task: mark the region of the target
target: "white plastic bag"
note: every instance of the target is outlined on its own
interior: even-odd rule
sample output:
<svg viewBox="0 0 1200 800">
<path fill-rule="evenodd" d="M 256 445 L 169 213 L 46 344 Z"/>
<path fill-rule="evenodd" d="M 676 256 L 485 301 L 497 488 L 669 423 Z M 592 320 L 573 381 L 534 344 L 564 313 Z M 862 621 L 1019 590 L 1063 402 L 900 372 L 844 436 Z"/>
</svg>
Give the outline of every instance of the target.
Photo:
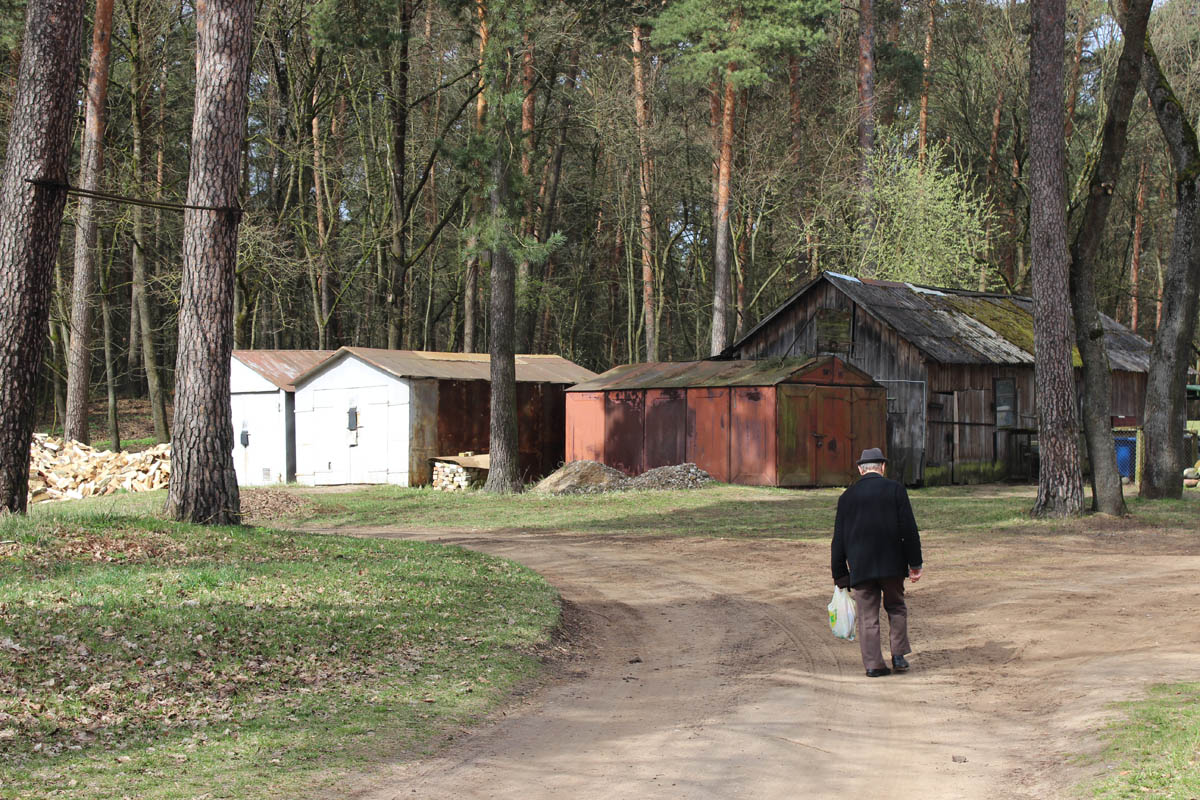
<svg viewBox="0 0 1200 800">
<path fill-rule="evenodd" d="M 831 601 L 828 606 L 829 620 L 830 627 L 836 637 L 853 641 L 855 637 L 857 612 L 855 603 L 849 589 L 838 587 L 834 591 Z"/>
</svg>

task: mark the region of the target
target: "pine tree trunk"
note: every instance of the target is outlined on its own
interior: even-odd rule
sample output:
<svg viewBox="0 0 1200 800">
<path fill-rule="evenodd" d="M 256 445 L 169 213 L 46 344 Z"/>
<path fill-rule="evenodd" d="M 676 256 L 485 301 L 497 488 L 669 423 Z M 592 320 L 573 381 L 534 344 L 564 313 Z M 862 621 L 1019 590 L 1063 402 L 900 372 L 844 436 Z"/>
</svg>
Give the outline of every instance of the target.
<svg viewBox="0 0 1200 800">
<path fill-rule="evenodd" d="M 477 199 L 471 202 L 471 216 L 469 227 L 472 231 L 466 242 L 468 257 L 464 280 L 463 305 L 463 352 L 472 353 L 479 349 L 477 312 L 479 307 L 478 288 L 481 259 L 477 251 L 480 237 L 474 232 L 478 230 L 482 213 L 482 205 Z M 481 133 L 486 119 L 487 102 L 482 71 L 483 58 L 489 42 L 489 30 L 485 0 L 476 0 L 480 61 L 479 91 L 476 102 L 475 129 Z"/>
<path fill-rule="evenodd" d="M 133 245 L 131 260 L 131 303 L 136 310 L 138 329 L 130 333 L 138 339 L 147 385 L 156 439 L 162 443 L 170 440 L 167 417 L 165 393 L 154 340 L 154 320 L 148 290 L 145 208 L 136 204 L 131 211 L 131 221 Z M 143 172 L 143 145 L 145 138 L 145 100 L 148 90 L 144 68 L 143 48 L 144 44 L 138 19 L 130 19 L 130 54 L 132 87 L 131 108 L 131 170 L 135 189 L 141 189 Z"/>
<path fill-rule="evenodd" d="M 26 10 L 26 22 L 16 91 L 11 108 L 4 168 L 0 183 L 0 501 L 8 512 L 24 513 L 27 504 L 30 443 L 34 425 L 35 396 L 49 317 L 51 278 L 57 256 L 64 205 L 83 12 L 82 0 L 30 0 Z M 34 185 L 29 179 L 47 182 Z"/>
<path fill-rule="evenodd" d="M 489 470 L 484 490 L 494 493 L 514 493 L 522 489 L 519 455 L 515 362 L 515 267 L 512 255 L 503 238 L 492 250 L 489 328 L 490 377 L 490 407 Z M 510 197 L 510 162 L 507 147 L 502 144 L 496 147 L 492 160 L 492 189 L 490 195 L 490 210 L 495 227 L 503 226 L 507 216 Z M 513 141 L 507 130 L 503 142 Z M 509 122 L 505 113 L 505 128 Z"/>
<path fill-rule="evenodd" d="M 922 79 L 922 85 L 920 99 L 918 142 L 918 157 L 922 162 L 925 158 L 927 139 L 928 106 L 932 69 L 932 57 L 935 28 L 937 0 L 927 0 L 927 12 Z"/>
<path fill-rule="evenodd" d="M 1094 275 L 1097 270 L 1096 258 L 1112 199 L 1112 188 L 1118 179 L 1127 141 L 1128 122 L 1137 90 L 1151 0 L 1130 0 L 1123 23 L 1123 46 L 1103 128 L 1101 150 L 1096 167 L 1090 179 L 1083 219 L 1072 244 L 1070 276 L 1071 298 L 1077 344 L 1082 360 L 1083 420 L 1090 461 L 1094 511 L 1119 516 L 1127 513 L 1115 452 L 1111 423 L 1112 376 L 1104 340 L 1104 324 L 1097 307 Z"/>
<path fill-rule="evenodd" d="M 101 288 L 101 311 L 107 395 L 107 420 L 111 450 L 116 452 L 121 450 L 121 446 L 118 417 L 118 403 L 117 398 L 115 352 L 113 337 L 112 314 L 111 303 L 109 299 L 109 280 L 105 279 Z"/>
<path fill-rule="evenodd" d="M 408 242 L 409 206 L 406 181 L 407 175 L 408 120 L 409 108 L 409 49 L 413 16 L 413 0 L 400 0 L 399 7 L 397 50 L 392 68 L 392 94 L 389 101 L 392 126 L 392 164 L 391 187 L 393 198 L 393 218 L 391 244 L 389 251 L 388 328 L 388 349 L 401 348 L 407 321 L 404 314 L 408 265 Z"/>
<path fill-rule="evenodd" d="M 77 212 L 67 382 L 66 415 L 64 421 L 64 437 L 85 443 L 89 442 L 88 410 L 91 373 L 91 340 L 93 316 L 92 295 L 95 285 L 97 224 L 94 199 L 84 196 L 79 199 Z M 96 0 L 95 13 L 79 185 L 83 190 L 98 190 L 103 167 L 105 112 L 107 94 L 113 8 L 113 0 Z"/>
<path fill-rule="evenodd" d="M 859 174 L 862 237 L 865 249 L 872 238 L 876 225 L 871 196 L 873 192 L 870 163 L 874 150 L 876 116 L 874 38 L 874 0 L 860 0 L 860 24 L 858 42 L 858 67 L 857 71 L 858 115 Z M 868 277 L 875 275 L 876 265 L 864 254 L 861 260 L 861 272 Z"/>
<path fill-rule="evenodd" d="M 728 324 L 731 274 L 730 253 L 730 206 L 733 140 L 736 105 L 736 90 L 731 77 L 734 67 L 730 65 L 725 83 L 718 165 L 719 172 L 718 177 L 715 228 L 713 311 L 712 316 L 710 355 L 719 355 L 729 345 Z"/>
<path fill-rule="evenodd" d="M 1139 293 L 1140 267 L 1142 250 L 1146 195 L 1146 160 L 1140 162 L 1137 188 L 1131 262 L 1130 285 L 1130 328 L 1134 333 L 1138 333 L 1139 323 L 1139 311 L 1140 297 Z"/>
<path fill-rule="evenodd" d="M 652 174 L 653 170 L 648 141 L 651 115 L 644 73 L 643 52 L 643 27 L 635 24 L 632 30 L 632 55 L 635 119 L 639 150 L 639 221 L 643 292 L 643 324 L 646 347 L 646 360 L 651 363 L 658 360 L 658 339 L 655 309 L 655 283 L 653 229 L 650 203 Z"/>
<path fill-rule="evenodd" d="M 210 0 L 197 6 L 196 94 L 187 205 L 205 208 L 185 211 L 182 285 L 179 318 L 179 345 L 173 445 L 168 510 L 176 519 L 208 524 L 234 524 L 240 520 L 240 501 L 233 461 L 233 432 L 229 399 L 233 317 L 233 283 L 237 249 L 240 166 L 246 119 L 249 66 L 253 26 L 254 0 Z"/>
<path fill-rule="evenodd" d="M 1147 458 L 1139 490 L 1143 499 L 1178 498 L 1182 495 L 1182 472 L 1186 467 L 1183 438 L 1186 425 L 1186 403 L 1185 390 L 1200 297 L 1200 154 L 1196 132 L 1161 68 L 1155 52 L 1147 38 L 1143 66 L 1143 84 L 1152 104 L 1171 158 L 1175 181 L 1175 225 L 1167 270 L 1162 282 L 1160 318 L 1151 353 L 1145 405 L 1144 424 Z"/>
<path fill-rule="evenodd" d="M 520 230 L 523 236 L 535 235 L 534 210 L 534 196 L 531 189 L 536 106 L 534 49 L 529 33 L 525 32 L 523 39 L 521 127 L 520 147 L 521 155 L 520 167 L 524 194 L 523 214 L 520 223 Z M 522 352 L 531 352 L 536 302 L 531 288 L 532 266 L 529 259 L 522 257 L 518 265 L 516 275 L 516 347 Z"/>
<path fill-rule="evenodd" d="M 1062 45 L 1064 38 L 1065 0 L 1035 0 L 1032 9 L 1030 76 L 1030 220 L 1033 273 L 1035 360 L 1035 399 L 1037 408 L 1040 465 L 1038 498 L 1031 514 L 1038 517 L 1071 516 L 1082 513 L 1083 496 L 1072 358 L 1072 341 L 1065 211 L 1065 166 L 1062 93 L 1063 89 Z"/>
</svg>

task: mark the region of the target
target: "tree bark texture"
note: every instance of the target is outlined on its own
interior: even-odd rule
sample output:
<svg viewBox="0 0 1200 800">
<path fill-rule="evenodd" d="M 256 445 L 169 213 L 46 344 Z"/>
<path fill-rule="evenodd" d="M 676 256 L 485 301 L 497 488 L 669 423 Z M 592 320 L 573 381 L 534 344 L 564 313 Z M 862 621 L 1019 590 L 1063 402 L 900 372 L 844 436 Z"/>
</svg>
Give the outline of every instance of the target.
<svg viewBox="0 0 1200 800">
<path fill-rule="evenodd" d="M 522 485 L 518 456 L 519 452 L 515 366 L 515 262 L 502 235 L 492 250 L 489 325 L 490 381 L 490 431 L 489 444 L 490 466 L 484 490 L 495 493 L 511 493 L 521 491 Z M 503 226 L 509 211 L 511 163 L 508 145 L 512 138 L 506 134 L 492 156 L 492 187 L 489 199 L 490 211 L 497 229 Z"/>
<path fill-rule="evenodd" d="M 870 160 L 874 150 L 876 116 L 875 105 L 874 12 L 874 0 L 860 0 L 860 22 L 858 42 L 858 58 L 857 81 L 858 107 L 859 180 L 862 210 L 861 224 L 866 232 L 864 238 L 869 241 L 875 227 L 874 215 L 871 209 L 872 182 L 870 174 Z M 875 264 L 863 259 L 861 272 L 869 277 L 875 274 Z"/>
<path fill-rule="evenodd" d="M 1089 456 L 1094 510 L 1111 515 L 1127 514 L 1112 434 L 1111 411 L 1112 376 L 1104 339 L 1104 324 L 1097 306 L 1095 286 L 1096 258 L 1126 148 L 1129 119 L 1138 85 L 1151 0 L 1130 0 L 1123 23 L 1124 40 L 1103 129 L 1100 155 L 1089 184 L 1083 219 L 1071 247 L 1070 283 L 1076 342 L 1082 360 L 1083 421 Z"/>
<path fill-rule="evenodd" d="M 130 315 L 137 318 L 137 329 L 129 331 L 138 343 L 146 379 L 156 440 L 167 443 L 170 439 L 166 408 L 166 393 L 158 360 L 154 337 L 154 320 L 148 290 L 146 210 L 142 205 L 134 205 L 131 210 L 131 223 L 133 243 L 131 259 L 131 305 L 136 311 Z M 143 42 L 139 22 L 135 19 L 130 22 L 130 40 L 132 84 L 131 101 L 131 169 L 135 188 L 141 188 L 142 181 L 145 134 L 145 99 L 148 91 L 143 54 Z M 161 173 L 156 190 L 156 198 L 161 196 Z"/>
<path fill-rule="evenodd" d="M 658 361 L 658 343 L 655 308 L 655 282 L 653 229 L 650 200 L 653 168 L 648 141 L 651 114 L 645 79 L 644 52 L 644 32 L 642 26 L 634 24 L 632 31 L 632 57 L 635 117 L 639 150 L 639 237 L 642 267 L 643 325 L 646 349 L 645 355 L 647 363 Z"/>
<path fill-rule="evenodd" d="M 932 72 L 932 58 L 936 16 L 936 8 L 937 0 L 927 0 L 927 13 L 922 78 L 922 87 L 920 97 L 918 141 L 918 158 L 924 162 L 927 140 L 928 106 L 929 94 Z"/>
<path fill-rule="evenodd" d="M 189 174 L 188 205 L 206 209 L 189 208 L 185 213 L 183 267 L 179 321 L 179 346 L 172 460 L 168 502 L 170 512 L 177 519 L 206 524 L 234 524 L 240 521 L 240 501 L 233 461 L 233 432 L 229 399 L 233 317 L 233 288 L 237 249 L 240 161 L 245 130 L 254 7 L 254 0 L 201 0 L 197 6 L 196 94 Z"/>
<path fill-rule="evenodd" d="M 473 233 L 468 236 L 466 244 L 468 255 L 464 279 L 463 304 L 463 352 L 468 353 L 476 352 L 480 346 L 477 341 L 478 325 L 477 317 L 478 305 L 478 285 L 481 261 L 477 251 L 478 235 Z M 476 0 L 476 13 L 478 24 L 479 50 L 479 90 L 476 100 L 475 130 L 482 133 L 487 113 L 487 101 L 482 70 L 484 55 L 489 43 L 489 28 L 485 0 Z M 470 227 L 473 231 L 477 230 L 482 214 L 482 204 L 477 200 L 472 200 Z"/>
<path fill-rule="evenodd" d="M 64 437 L 85 443 L 89 442 L 88 412 L 91 374 L 91 348 L 96 261 L 97 224 L 94 198 L 81 196 L 77 211 L 67 381 L 66 415 L 64 419 Z M 113 10 L 113 0 L 96 0 L 89 80 L 87 84 L 84 135 L 82 148 L 79 187 L 91 191 L 98 190 L 103 169 L 104 134 Z"/>
<path fill-rule="evenodd" d="M 1183 439 L 1186 422 L 1185 388 L 1200 299 L 1200 183 L 1200 151 L 1195 130 L 1162 70 L 1153 48 L 1147 38 L 1141 75 L 1170 155 L 1174 173 L 1176 210 L 1173 237 L 1166 273 L 1162 280 L 1160 319 L 1151 352 L 1145 404 L 1144 424 L 1147 458 L 1142 474 L 1140 492 L 1142 497 L 1152 499 L 1181 497 L 1182 491 L 1182 472 L 1185 467 Z"/>
<path fill-rule="evenodd" d="M 531 187 L 532 181 L 536 104 L 535 86 L 536 82 L 535 57 L 531 35 L 526 30 L 523 37 L 522 70 L 522 101 L 521 108 L 520 167 L 522 179 L 523 209 L 520 227 L 522 236 L 534 236 L 536 230 L 534 202 L 534 194 Z M 528 258 L 522 257 L 517 267 L 516 280 L 516 346 L 522 352 L 530 352 L 532 348 L 536 302 L 531 284 L 532 266 Z"/>
<path fill-rule="evenodd" d="M 1065 516 L 1081 514 L 1083 497 L 1072 359 L 1072 340 L 1065 211 L 1065 159 L 1063 134 L 1063 75 L 1062 52 L 1065 23 L 1065 0 L 1035 0 L 1032 6 L 1030 77 L 1030 218 L 1033 279 L 1036 398 L 1040 463 L 1038 497 L 1032 512 L 1034 516 Z"/>
<path fill-rule="evenodd" d="M 1147 169 L 1146 160 L 1140 162 L 1137 187 L 1132 247 L 1130 277 L 1130 329 L 1136 334 L 1139 328 L 1140 290 L 1139 285 L 1146 197 L 1146 173 Z"/>
<path fill-rule="evenodd" d="M 31 437 L 34 425 L 34 403 L 49 315 L 51 280 L 58 251 L 65 192 L 83 12 L 82 0 L 30 0 L 27 9 L 22 55 L 9 126 L 7 148 L 0 194 L 0 501 L 8 512 L 22 513 L 26 510 Z M 29 180 L 41 180 L 57 185 L 33 185 Z"/>
<path fill-rule="evenodd" d="M 390 269 L 388 301 L 388 349 L 398 349 L 401 345 L 405 323 L 403 312 L 409 263 L 407 250 L 409 219 L 409 200 L 406 189 L 409 100 L 409 49 L 413 16 L 413 0 L 400 0 L 399 7 L 397 53 L 393 55 L 392 78 L 392 95 L 390 99 L 390 108 L 392 127 L 392 166 L 391 187 L 393 195 L 393 219 L 391 245 L 389 251 Z"/>
<path fill-rule="evenodd" d="M 715 222 L 714 279 L 712 325 L 710 355 L 718 355 L 729 345 L 728 326 L 728 312 L 731 274 L 730 253 L 730 207 L 733 142 L 737 92 L 732 79 L 733 66 L 727 68 L 727 76 L 725 81 L 718 163 L 718 175 Z"/>
</svg>

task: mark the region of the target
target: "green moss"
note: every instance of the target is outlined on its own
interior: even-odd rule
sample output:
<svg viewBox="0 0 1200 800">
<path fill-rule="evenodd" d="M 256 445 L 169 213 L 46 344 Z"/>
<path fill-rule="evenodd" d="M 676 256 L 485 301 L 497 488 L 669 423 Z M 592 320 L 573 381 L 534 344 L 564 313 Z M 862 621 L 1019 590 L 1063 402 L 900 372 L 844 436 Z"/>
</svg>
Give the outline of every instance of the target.
<svg viewBox="0 0 1200 800">
<path fill-rule="evenodd" d="M 953 482 L 960 484 L 977 484 L 1004 481 L 1008 476 L 1007 466 L 1004 462 L 981 461 L 961 462 L 953 466 L 953 471 L 950 466 L 926 466 L 924 476 L 924 486 L 940 486 L 949 485 Z"/>
<path fill-rule="evenodd" d="M 1034 333 L 1032 316 L 1011 301 L 998 301 L 990 299 L 972 297 L 950 296 L 945 299 L 953 308 L 987 326 L 1013 344 L 1031 355 L 1034 355 Z M 1078 350 L 1073 347 L 1072 352 L 1073 367 L 1081 367 L 1082 363 Z"/>
</svg>

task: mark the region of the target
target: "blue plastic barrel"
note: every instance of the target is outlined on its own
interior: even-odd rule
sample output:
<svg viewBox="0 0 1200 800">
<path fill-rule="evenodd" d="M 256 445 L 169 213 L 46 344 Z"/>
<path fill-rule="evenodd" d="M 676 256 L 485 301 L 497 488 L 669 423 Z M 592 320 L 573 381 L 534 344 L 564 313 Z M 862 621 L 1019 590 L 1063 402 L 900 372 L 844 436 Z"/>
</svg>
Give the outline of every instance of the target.
<svg viewBox="0 0 1200 800">
<path fill-rule="evenodd" d="M 1119 474 L 1123 477 L 1133 478 L 1136 466 L 1136 437 L 1114 437 L 1116 451 L 1117 463 Z"/>
</svg>

